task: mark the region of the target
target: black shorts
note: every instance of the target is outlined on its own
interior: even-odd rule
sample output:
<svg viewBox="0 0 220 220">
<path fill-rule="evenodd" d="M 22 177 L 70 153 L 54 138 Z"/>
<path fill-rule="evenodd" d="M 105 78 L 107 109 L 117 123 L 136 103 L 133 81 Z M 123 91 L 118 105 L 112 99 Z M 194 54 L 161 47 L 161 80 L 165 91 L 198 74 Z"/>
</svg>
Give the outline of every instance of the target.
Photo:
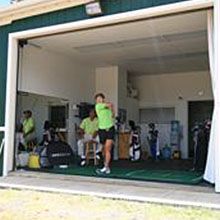
<svg viewBox="0 0 220 220">
<path fill-rule="evenodd" d="M 115 130 L 114 126 L 108 129 L 99 129 L 98 133 L 99 135 L 100 142 L 101 144 L 105 144 L 106 140 L 113 140 L 114 142 L 115 136 Z"/>
</svg>

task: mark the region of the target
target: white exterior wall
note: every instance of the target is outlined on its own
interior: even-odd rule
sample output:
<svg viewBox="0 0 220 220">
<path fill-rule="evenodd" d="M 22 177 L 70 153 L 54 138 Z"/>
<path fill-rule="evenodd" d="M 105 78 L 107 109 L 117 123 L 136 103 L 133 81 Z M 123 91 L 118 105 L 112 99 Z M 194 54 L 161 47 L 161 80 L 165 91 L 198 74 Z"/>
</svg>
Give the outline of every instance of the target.
<svg viewBox="0 0 220 220">
<path fill-rule="evenodd" d="M 211 100 L 213 99 L 210 76 L 208 72 L 195 72 L 193 73 L 182 73 L 174 74 L 154 75 L 134 77 L 133 80 L 135 86 L 139 91 L 139 104 L 141 108 L 154 107 L 175 107 L 175 115 L 176 119 L 180 121 L 183 126 L 183 137 L 181 146 L 182 148 L 182 154 L 183 158 L 188 158 L 188 101 L 207 100 Z M 203 93 L 202 95 L 198 95 L 201 90 Z M 180 96 L 183 99 L 179 99 Z"/>
</svg>

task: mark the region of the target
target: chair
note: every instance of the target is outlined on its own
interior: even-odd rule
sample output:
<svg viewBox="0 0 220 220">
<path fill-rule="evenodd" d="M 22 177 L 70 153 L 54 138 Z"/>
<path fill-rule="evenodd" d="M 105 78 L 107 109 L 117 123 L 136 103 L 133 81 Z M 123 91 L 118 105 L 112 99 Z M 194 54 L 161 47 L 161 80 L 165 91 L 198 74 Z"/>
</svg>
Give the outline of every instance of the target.
<svg viewBox="0 0 220 220">
<path fill-rule="evenodd" d="M 86 147 L 86 164 L 88 165 L 90 160 L 93 160 L 94 161 L 94 165 L 97 165 L 98 163 L 98 161 L 96 157 L 96 152 L 97 142 L 93 141 L 89 141 L 85 143 Z"/>
</svg>

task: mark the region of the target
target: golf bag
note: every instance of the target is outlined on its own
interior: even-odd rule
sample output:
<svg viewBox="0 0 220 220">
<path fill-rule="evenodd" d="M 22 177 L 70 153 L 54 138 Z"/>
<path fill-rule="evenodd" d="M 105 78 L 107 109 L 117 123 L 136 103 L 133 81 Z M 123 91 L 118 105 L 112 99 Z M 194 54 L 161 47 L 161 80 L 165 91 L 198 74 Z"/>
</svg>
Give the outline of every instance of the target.
<svg viewBox="0 0 220 220">
<path fill-rule="evenodd" d="M 133 131 L 131 132 L 130 147 L 130 157 L 131 161 L 135 161 L 139 160 L 141 156 L 141 152 L 140 137 L 138 131 Z"/>
<path fill-rule="evenodd" d="M 73 152 L 70 146 L 66 143 L 64 142 L 59 141 L 55 142 L 51 142 L 47 147 L 47 154 L 49 163 L 53 166 L 60 165 L 68 165 L 72 163 L 73 161 Z"/>
<path fill-rule="evenodd" d="M 196 151 L 195 168 L 198 171 L 203 171 L 204 173 L 205 168 L 208 151 L 209 137 L 210 139 L 211 122 L 206 120 L 203 127 L 198 134 L 198 141 Z"/>
</svg>

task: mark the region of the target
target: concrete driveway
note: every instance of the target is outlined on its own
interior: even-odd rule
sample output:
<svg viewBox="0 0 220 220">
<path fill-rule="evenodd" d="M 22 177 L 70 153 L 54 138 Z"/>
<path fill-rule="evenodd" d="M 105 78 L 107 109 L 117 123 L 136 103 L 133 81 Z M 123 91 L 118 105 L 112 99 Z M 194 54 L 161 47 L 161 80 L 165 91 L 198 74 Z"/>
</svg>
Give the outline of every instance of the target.
<svg viewBox="0 0 220 220">
<path fill-rule="evenodd" d="M 101 178 L 87 177 L 53 174 L 25 171 L 17 171 L 9 174 L 9 176 L 0 178 L 0 187 L 4 188 L 23 189 L 29 189 L 39 191 L 54 192 L 67 193 L 81 195 L 89 195 L 106 198 L 129 200 L 144 202 L 185 206 L 205 207 L 206 208 L 220 209 L 220 195 L 214 192 L 214 188 L 210 186 L 195 186 L 176 184 L 172 184 L 153 182 L 147 182 L 124 180 Z"/>
</svg>

